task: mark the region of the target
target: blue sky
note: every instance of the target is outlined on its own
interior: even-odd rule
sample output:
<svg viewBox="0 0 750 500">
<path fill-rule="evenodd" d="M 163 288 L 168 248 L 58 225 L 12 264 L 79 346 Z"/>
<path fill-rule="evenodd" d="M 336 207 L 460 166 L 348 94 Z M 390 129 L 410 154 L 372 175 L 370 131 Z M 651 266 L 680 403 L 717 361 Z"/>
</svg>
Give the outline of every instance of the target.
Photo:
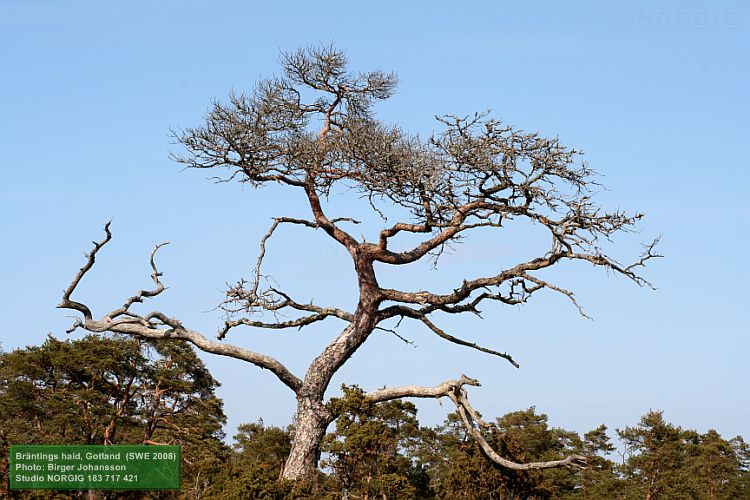
<svg viewBox="0 0 750 500">
<path fill-rule="evenodd" d="M 466 372 L 484 383 L 469 394 L 476 408 L 491 417 L 535 405 L 556 425 L 585 432 L 603 422 L 614 428 L 634 424 L 648 409 L 662 409 L 669 421 L 686 427 L 750 437 L 748 305 L 747 152 L 749 14 L 743 2 L 414 2 L 297 4 L 289 2 L 10 2 L 0 3 L 0 210 L 3 236 L 0 248 L 0 339 L 5 350 L 42 342 L 48 333 L 63 338 L 71 319 L 54 307 L 105 221 L 113 218 L 114 237 L 77 294 L 99 312 L 116 307 L 132 291 L 148 285 L 147 256 L 153 244 L 170 239 L 159 260 L 169 289 L 153 306 L 212 336 L 220 321 L 214 311 L 226 283 L 251 274 L 259 239 L 276 215 L 305 215 L 299 196 L 274 187 L 255 191 L 236 185 L 214 185 L 203 172 L 185 171 L 169 160 L 170 130 L 199 124 L 209 104 L 276 72 L 278 51 L 331 40 L 348 52 L 353 68 L 394 70 L 401 77 L 397 95 L 377 109 L 382 119 L 427 136 L 436 126 L 433 115 L 486 110 L 521 128 L 559 137 L 564 144 L 582 150 L 608 189 L 597 196 L 603 206 L 646 212 L 641 233 L 620 240 L 617 255 L 634 256 L 638 243 L 662 234 L 661 252 L 667 256 L 644 271 L 659 290 L 641 289 L 626 280 L 581 266 L 567 266 L 553 276 L 574 291 L 594 321 L 584 320 L 562 297 L 546 293 L 522 308 L 485 307 L 485 318 L 441 318 L 449 332 L 513 353 L 523 367 L 519 370 L 490 357 L 441 342 L 416 325 L 406 325 L 402 333 L 417 342 L 416 349 L 383 332 L 374 335 L 334 380 L 368 387 L 413 384 L 433 385 Z M 345 254 L 316 233 L 287 228 L 269 246 L 268 272 L 299 296 L 345 306 L 353 304 L 354 282 Z M 268 373 L 237 361 L 202 356 L 222 385 L 230 433 L 237 424 L 263 417 L 267 423 L 286 425 L 293 414 L 293 395 Z M 380 272 L 384 284 L 449 287 L 460 277 L 494 269 L 498 260 L 533 249 L 533 236 L 511 231 L 470 240 L 433 272 L 426 266 Z M 228 340 L 278 357 L 301 376 L 308 362 L 343 326 L 332 321 L 296 333 L 237 331 Z M 439 423 L 451 407 L 428 401 L 418 404 L 423 423 Z M 330 203 L 337 216 L 363 211 L 355 199 Z"/>
</svg>

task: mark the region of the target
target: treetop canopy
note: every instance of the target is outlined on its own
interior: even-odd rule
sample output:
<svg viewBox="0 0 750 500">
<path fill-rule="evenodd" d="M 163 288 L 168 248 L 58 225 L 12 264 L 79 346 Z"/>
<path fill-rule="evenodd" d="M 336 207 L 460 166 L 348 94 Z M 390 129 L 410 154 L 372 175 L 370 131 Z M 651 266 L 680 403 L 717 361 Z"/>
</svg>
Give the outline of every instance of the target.
<svg viewBox="0 0 750 500">
<path fill-rule="evenodd" d="M 581 229 L 607 234 L 631 225 L 638 216 L 629 217 L 622 213 L 604 214 L 590 201 L 591 188 L 596 185 L 593 171 L 579 159 L 580 152 L 564 147 L 557 139 L 517 130 L 483 113 L 465 117 L 451 116 L 437 117 L 442 130 L 425 139 L 377 120 L 372 111 L 373 103 L 391 97 L 398 81 L 395 75 L 378 71 L 362 73 L 349 71 L 344 53 L 330 46 L 301 49 L 281 56 L 282 75 L 260 81 L 250 94 L 232 94 L 228 103 L 214 102 L 203 126 L 186 129 L 176 136 L 188 154 L 176 155 L 176 159 L 191 168 L 228 168 L 231 178 L 257 186 L 271 181 L 315 190 L 318 195 L 327 195 L 338 181 L 355 188 L 372 203 L 383 198 L 410 211 L 414 222 L 432 230 L 451 225 L 456 212 L 465 211 L 465 218 L 498 224 L 501 219 L 522 215 L 536 219 L 567 235 Z"/>
</svg>

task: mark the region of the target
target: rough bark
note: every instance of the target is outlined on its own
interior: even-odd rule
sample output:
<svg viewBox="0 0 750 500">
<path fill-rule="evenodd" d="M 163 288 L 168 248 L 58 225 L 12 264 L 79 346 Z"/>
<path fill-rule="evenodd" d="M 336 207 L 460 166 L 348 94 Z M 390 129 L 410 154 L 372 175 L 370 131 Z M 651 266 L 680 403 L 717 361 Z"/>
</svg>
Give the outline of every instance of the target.
<svg viewBox="0 0 750 500">
<path fill-rule="evenodd" d="M 322 397 L 305 397 L 297 397 L 297 408 L 295 416 L 295 430 L 294 439 L 290 453 L 283 467 L 281 478 L 289 480 L 297 480 L 308 476 L 316 470 L 320 456 L 320 446 L 328 426 L 331 421 L 331 416 L 322 404 Z"/>
</svg>

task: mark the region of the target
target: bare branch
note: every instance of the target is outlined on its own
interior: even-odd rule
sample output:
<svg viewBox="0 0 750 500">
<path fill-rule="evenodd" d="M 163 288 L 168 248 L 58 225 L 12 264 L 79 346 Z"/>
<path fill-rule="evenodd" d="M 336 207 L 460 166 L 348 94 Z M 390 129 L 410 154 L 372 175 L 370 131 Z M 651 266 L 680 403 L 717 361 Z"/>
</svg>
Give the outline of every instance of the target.
<svg viewBox="0 0 750 500">
<path fill-rule="evenodd" d="M 245 318 L 240 318 L 236 320 L 227 320 L 224 325 L 220 330 L 217 336 L 219 340 L 223 339 L 231 329 L 241 325 L 245 326 L 268 329 L 275 329 L 300 328 L 325 319 L 332 316 L 350 321 L 353 317 L 349 313 L 333 308 L 321 308 L 310 304 L 304 305 L 290 302 L 285 304 L 296 309 L 305 310 L 313 309 L 319 311 L 317 314 L 302 317 L 292 320 L 272 323 L 252 320 Z"/>
<path fill-rule="evenodd" d="M 558 254 L 553 254 L 544 257 L 540 257 L 527 262 L 521 263 L 511 268 L 502 271 L 494 276 L 464 281 L 461 286 L 454 289 L 450 294 L 438 294 L 426 291 L 412 292 L 404 292 L 399 290 L 381 289 L 384 299 L 397 302 L 427 305 L 431 306 L 430 311 L 442 308 L 442 306 L 455 305 L 467 299 L 475 290 L 500 285 L 514 278 L 518 278 L 528 271 L 543 269 L 554 265 L 564 255 Z"/>
<path fill-rule="evenodd" d="M 276 313 L 286 308 L 301 311 L 310 312 L 314 314 L 287 321 L 268 322 L 241 318 L 234 320 L 227 320 L 217 335 L 218 339 L 222 340 L 232 328 L 242 325 L 260 328 L 273 329 L 300 327 L 331 317 L 335 317 L 350 322 L 355 318 L 352 314 L 337 308 L 316 306 L 312 303 L 300 303 L 294 300 L 286 293 L 272 287 L 263 293 L 256 295 L 256 291 L 246 291 L 241 280 L 237 285 L 229 289 L 227 293 L 229 298 L 219 306 L 233 316 L 242 311 L 252 312 L 257 308 L 270 312 Z M 233 308 L 228 305 L 234 303 L 238 303 L 242 306 Z"/>
<path fill-rule="evenodd" d="M 285 217 L 275 217 L 273 223 L 267 232 L 261 240 L 260 245 L 260 250 L 254 271 L 255 279 L 252 292 L 257 294 L 257 290 L 260 282 L 260 270 L 266 250 L 266 243 L 270 238 L 278 226 L 283 223 L 287 223 L 301 225 L 311 228 L 316 229 L 321 227 L 318 223 L 304 219 Z M 340 222 L 350 222 L 356 224 L 361 224 L 358 220 L 346 217 L 341 217 L 329 221 L 333 224 Z"/>
<path fill-rule="evenodd" d="M 318 227 L 322 228 L 326 233 L 342 245 L 353 255 L 359 244 L 351 235 L 341 229 L 331 220 L 330 221 L 323 211 L 319 196 L 316 191 L 314 186 L 315 178 L 309 175 L 305 189 L 311 209 Z"/>
<path fill-rule="evenodd" d="M 77 272 L 68 288 L 63 293 L 62 301 L 58 304 L 57 308 L 61 308 L 72 309 L 80 311 L 86 319 L 92 319 L 92 314 L 89 308 L 83 304 L 72 300 L 71 296 L 83 277 L 94 264 L 96 255 L 100 249 L 110 241 L 112 237 L 110 230 L 111 220 L 105 224 L 104 229 L 106 236 L 101 242 L 93 241 L 94 247 L 90 253 L 85 255 L 87 260 L 83 267 Z"/>
<path fill-rule="evenodd" d="M 340 218 L 335 218 L 331 220 L 332 223 L 343 222 L 349 222 L 355 224 L 359 224 L 362 222 L 360 221 L 352 218 L 346 217 L 338 217 Z"/>
<path fill-rule="evenodd" d="M 396 330 L 397 329 L 391 329 L 377 326 L 375 329 L 376 330 L 384 331 L 392 334 L 398 338 L 400 340 L 406 344 L 411 346 L 416 347 L 414 341 L 410 340 L 399 334 Z"/>
<path fill-rule="evenodd" d="M 627 266 L 622 265 L 610 257 L 602 253 L 593 254 L 577 253 L 567 253 L 563 256 L 572 260 L 582 260 L 587 261 L 596 266 L 607 268 L 625 276 L 633 281 L 640 286 L 646 286 L 652 289 L 655 289 L 654 285 L 644 278 L 636 273 L 636 269 L 640 267 L 645 267 L 647 261 L 658 258 L 662 258 L 664 256 L 655 252 L 655 247 L 661 238 L 656 238 L 652 243 L 645 245 L 645 249 L 637 261 Z"/>
<path fill-rule="evenodd" d="M 425 233 L 431 231 L 431 226 L 428 224 L 421 225 L 404 223 L 400 222 L 387 229 L 385 229 L 380 232 L 379 243 L 380 248 L 385 250 L 387 246 L 387 242 L 389 238 L 397 234 L 401 231 L 405 231 L 415 233 Z"/>
<path fill-rule="evenodd" d="M 198 332 L 183 327 L 179 321 L 169 318 L 159 313 L 152 312 L 142 318 L 136 319 L 124 319 L 112 321 L 102 320 L 85 320 L 81 326 L 89 332 L 103 332 L 107 331 L 151 339 L 162 340 L 184 340 L 191 343 L 203 351 L 246 361 L 275 374 L 279 380 L 296 393 L 301 389 L 302 381 L 288 370 L 283 364 L 271 356 L 260 354 L 235 345 L 213 341 Z M 167 325 L 168 329 L 160 328 Z"/>
<path fill-rule="evenodd" d="M 469 216 L 476 216 L 480 210 L 490 210 L 493 214 L 518 212 L 515 208 L 482 201 L 472 201 L 457 208 L 449 221 L 443 224 L 427 223 L 421 225 L 402 223 L 398 223 L 390 228 L 381 231 L 379 240 L 378 251 L 373 251 L 373 258 L 378 261 L 390 264 L 401 265 L 414 262 L 441 245 L 454 238 L 461 232 L 478 226 L 474 224 L 464 224 Z M 387 243 L 388 239 L 402 231 L 417 233 L 423 233 L 430 232 L 434 226 L 444 229 L 410 250 L 399 252 L 392 252 L 387 250 Z"/>
<path fill-rule="evenodd" d="M 657 237 L 650 243 L 644 246 L 644 250 L 638 260 L 624 268 L 624 273 L 640 284 L 644 284 L 653 289 L 656 289 L 652 284 L 636 274 L 634 270 L 640 267 L 645 267 L 647 261 L 657 258 L 663 258 L 663 255 L 655 252 L 655 248 L 660 241 L 661 237 Z"/>
<path fill-rule="evenodd" d="M 388 289 L 381 290 L 384 299 L 401 303 L 423 305 L 419 312 L 426 314 L 439 310 L 450 313 L 469 312 L 478 313 L 476 305 L 485 300 L 495 300 L 510 304 L 519 304 L 527 301 L 534 292 L 546 287 L 564 295 L 573 303 L 581 315 L 588 319 L 591 319 L 585 312 L 571 291 L 530 274 L 531 271 L 536 271 L 551 267 L 563 259 L 588 261 L 595 265 L 611 270 L 632 280 L 638 284 L 653 287 L 648 281 L 636 274 L 635 269 L 645 266 L 647 261 L 662 256 L 653 251 L 659 239 L 645 246 L 645 251 L 636 262 L 627 266 L 623 266 L 613 259 L 602 253 L 591 254 L 564 251 L 558 247 L 559 252 L 553 252 L 526 262 L 520 263 L 493 276 L 466 280 L 450 293 L 442 294 L 426 291 L 410 292 Z M 471 299 L 473 292 L 492 287 L 499 287 L 506 283 L 511 283 L 511 291 L 508 295 L 488 293 L 483 293 Z M 514 289 L 515 284 L 519 284 L 519 279 L 533 283 L 534 287 L 522 286 L 522 293 L 517 293 Z"/>
<path fill-rule="evenodd" d="M 440 337 L 453 343 L 467 347 L 489 354 L 503 358 L 517 368 L 521 366 L 514 360 L 510 354 L 486 348 L 475 343 L 469 342 L 451 335 L 442 330 L 429 319 L 425 313 L 403 306 L 393 306 L 381 311 L 380 321 L 396 316 L 407 317 L 421 321 L 424 324 L 434 333 Z"/>
<path fill-rule="evenodd" d="M 260 284 L 260 271 L 266 250 L 266 243 L 273 234 L 277 227 L 282 223 L 288 223 L 302 225 L 313 228 L 318 228 L 317 224 L 311 221 L 287 217 L 277 217 L 261 240 L 260 245 L 260 250 L 254 271 L 255 278 L 253 283 L 253 287 L 249 294 L 252 297 L 257 297 L 258 288 Z"/>
<path fill-rule="evenodd" d="M 564 295 L 571 301 L 581 315 L 590 320 L 593 319 L 587 315 L 576 299 L 574 293 L 566 289 L 530 275 L 527 273 L 522 273 L 521 276 L 524 279 L 536 284 L 541 288 L 548 288 Z"/>
<path fill-rule="evenodd" d="M 516 368 L 520 368 L 520 365 L 507 353 L 501 352 L 486 348 L 474 343 L 463 340 L 448 334 L 431 322 L 425 315 L 421 315 L 419 318 L 427 327 L 440 337 L 453 343 L 471 348 L 482 352 L 500 357 L 508 361 Z"/>
</svg>

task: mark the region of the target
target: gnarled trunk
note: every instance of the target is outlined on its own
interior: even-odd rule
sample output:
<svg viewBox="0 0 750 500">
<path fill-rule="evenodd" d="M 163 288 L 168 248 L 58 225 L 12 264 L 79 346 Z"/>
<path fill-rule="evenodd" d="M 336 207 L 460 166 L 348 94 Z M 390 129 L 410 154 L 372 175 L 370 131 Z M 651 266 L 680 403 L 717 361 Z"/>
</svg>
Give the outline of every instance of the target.
<svg viewBox="0 0 750 500">
<path fill-rule="evenodd" d="M 371 262 L 358 256 L 355 262 L 360 283 L 360 300 L 356 311 L 350 323 L 333 342 L 326 347 L 323 352 L 314 359 L 307 372 L 301 388 L 297 393 L 297 408 L 295 418 L 295 434 L 292 448 L 281 475 L 282 479 L 298 480 L 310 476 L 317 468 L 320 455 L 320 446 L 328 426 L 337 417 L 323 404 L 325 393 L 332 378 L 336 372 L 366 340 L 375 328 L 379 299 L 377 284 Z"/>
</svg>

